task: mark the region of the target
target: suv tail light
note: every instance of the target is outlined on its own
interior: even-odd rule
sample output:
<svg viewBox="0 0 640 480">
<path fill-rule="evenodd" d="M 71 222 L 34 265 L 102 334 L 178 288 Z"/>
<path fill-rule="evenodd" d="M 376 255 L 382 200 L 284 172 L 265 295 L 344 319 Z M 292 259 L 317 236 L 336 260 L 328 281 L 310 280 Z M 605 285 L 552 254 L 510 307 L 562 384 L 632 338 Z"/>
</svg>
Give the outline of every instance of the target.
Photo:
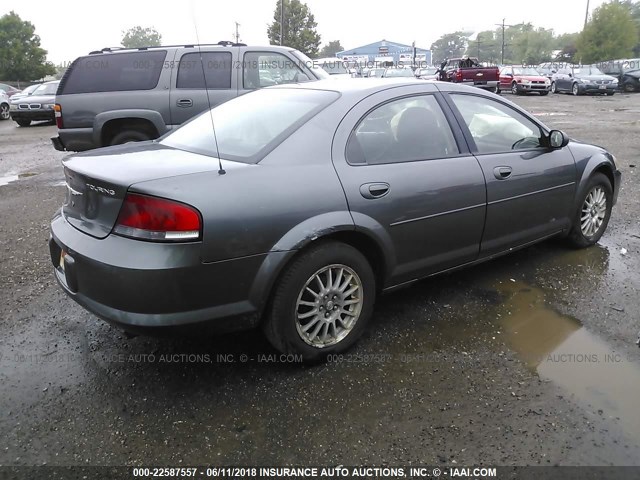
<svg viewBox="0 0 640 480">
<path fill-rule="evenodd" d="M 116 222 L 114 233 L 128 237 L 146 240 L 159 241 L 194 241 L 201 239 L 201 215 L 195 208 L 185 204 L 165 199 L 136 194 L 127 194 Z"/>
<path fill-rule="evenodd" d="M 54 107 L 54 112 L 56 123 L 56 125 L 58 129 L 62 129 L 64 128 L 63 123 L 61 107 L 59 104 L 55 104 Z"/>
<path fill-rule="evenodd" d="M 463 73 L 461 71 L 457 71 L 456 74 L 456 80 L 461 81 L 463 80 Z"/>
</svg>

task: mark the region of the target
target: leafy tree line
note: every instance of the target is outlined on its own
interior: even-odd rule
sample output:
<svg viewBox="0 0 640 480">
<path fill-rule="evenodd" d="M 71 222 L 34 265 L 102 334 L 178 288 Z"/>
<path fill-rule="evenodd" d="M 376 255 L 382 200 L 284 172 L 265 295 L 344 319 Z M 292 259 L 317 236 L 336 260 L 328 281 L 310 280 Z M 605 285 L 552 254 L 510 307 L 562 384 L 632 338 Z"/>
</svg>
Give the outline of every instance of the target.
<svg viewBox="0 0 640 480">
<path fill-rule="evenodd" d="M 624 0 L 613 0 L 595 9 L 583 31 L 556 35 L 551 29 L 537 28 L 530 23 L 507 26 L 504 31 L 504 63 L 521 64 L 537 64 L 548 61 L 592 63 L 614 59 L 640 56 L 640 1 Z M 472 38 L 472 32 L 459 31 L 445 34 L 432 44 L 433 61 L 436 65 L 446 58 L 457 57 L 464 55 L 475 56 L 484 62 L 501 63 L 502 58 L 503 38 L 502 26 L 492 30 L 482 31 Z"/>
</svg>

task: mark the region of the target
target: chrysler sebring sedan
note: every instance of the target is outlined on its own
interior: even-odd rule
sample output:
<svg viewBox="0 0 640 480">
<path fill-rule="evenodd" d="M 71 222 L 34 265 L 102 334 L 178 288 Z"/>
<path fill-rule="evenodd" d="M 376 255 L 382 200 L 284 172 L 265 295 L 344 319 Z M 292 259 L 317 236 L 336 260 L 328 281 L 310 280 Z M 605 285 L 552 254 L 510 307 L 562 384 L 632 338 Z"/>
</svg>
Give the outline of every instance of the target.
<svg viewBox="0 0 640 480">
<path fill-rule="evenodd" d="M 441 272 L 478 263 L 557 235 L 578 247 L 589 247 L 604 234 L 622 179 L 612 155 L 602 148 L 574 141 L 503 98 L 474 88 L 437 82 L 344 79 L 268 88 L 236 98 L 204 113 L 158 140 L 105 148 L 70 156 L 63 161 L 67 197 L 51 223 L 50 253 L 59 285 L 79 304 L 110 323 L 133 333 L 156 333 L 177 328 L 231 330 L 260 326 L 276 349 L 314 360 L 349 348 L 366 328 L 379 294 Z"/>
</svg>

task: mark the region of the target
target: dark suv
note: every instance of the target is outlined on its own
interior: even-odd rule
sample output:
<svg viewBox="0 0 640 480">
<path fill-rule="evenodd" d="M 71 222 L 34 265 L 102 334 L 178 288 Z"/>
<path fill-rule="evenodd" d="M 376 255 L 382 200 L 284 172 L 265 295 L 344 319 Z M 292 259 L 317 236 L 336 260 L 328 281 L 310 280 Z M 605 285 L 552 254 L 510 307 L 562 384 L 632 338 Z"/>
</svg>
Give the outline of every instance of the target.
<svg viewBox="0 0 640 480">
<path fill-rule="evenodd" d="M 255 89 L 276 84 L 295 83 L 325 78 L 329 75 L 315 65 L 308 57 L 293 48 L 275 46 L 255 47 L 229 42 L 220 42 L 214 45 L 192 45 L 138 48 L 134 49 L 104 49 L 76 59 L 67 70 L 57 91 L 55 108 L 58 136 L 51 138 L 56 150 L 82 151 L 104 146 L 154 139 L 175 128 L 204 110 Z"/>
</svg>

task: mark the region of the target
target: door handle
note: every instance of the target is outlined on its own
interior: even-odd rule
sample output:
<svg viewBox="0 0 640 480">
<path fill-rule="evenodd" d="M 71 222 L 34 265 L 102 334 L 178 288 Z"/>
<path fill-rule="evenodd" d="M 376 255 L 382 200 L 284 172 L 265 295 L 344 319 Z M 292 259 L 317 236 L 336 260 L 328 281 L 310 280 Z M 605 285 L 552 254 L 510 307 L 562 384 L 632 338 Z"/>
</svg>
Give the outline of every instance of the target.
<svg viewBox="0 0 640 480">
<path fill-rule="evenodd" d="M 510 177 L 512 173 L 512 168 L 508 166 L 499 166 L 494 168 L 494 175 L 496 179 L 500 180 L 504 180 Z"/>
<path fill-rule="evenodd" d="M 178 107 L 182 107 L 185 108 L 193 106 L 193 101 L 190 99 L 181 99 L 176 102 Z"/>
<path fill-rule="evenodd" d="M 376 183 L 368 183 L 361 185 L 360 190 L 361 195 L 365 198 L 370 199 L 374 199 L 383 197 L 389 193 L 390 187 L 389 183 L 380 182 Z"/>
</svg>

